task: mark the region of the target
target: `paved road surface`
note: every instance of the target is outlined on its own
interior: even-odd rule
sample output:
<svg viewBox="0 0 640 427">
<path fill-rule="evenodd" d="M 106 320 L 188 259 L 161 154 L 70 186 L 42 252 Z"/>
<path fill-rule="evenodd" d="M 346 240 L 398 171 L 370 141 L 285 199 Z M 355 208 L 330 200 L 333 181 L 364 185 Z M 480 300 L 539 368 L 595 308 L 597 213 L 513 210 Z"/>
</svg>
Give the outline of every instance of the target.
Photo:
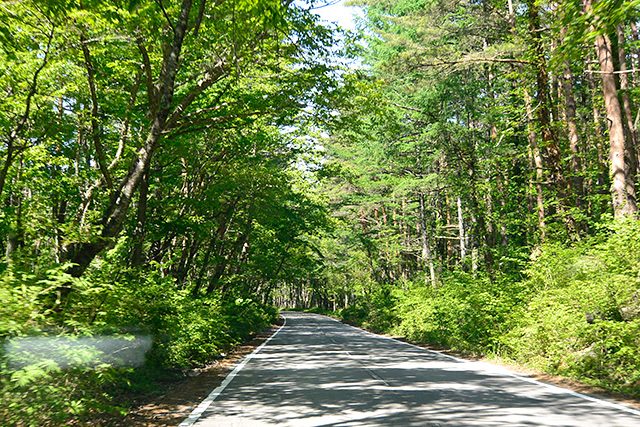
<svg viewBox="0 0 640 427">
<path fill-rule="evenodd" d="M 640 426 L 640 412 L 613 403 L 592 398 L 516 376 L 506 369 L 484 363 L 463 361 L 359 330 L 319 315 L 285 312 L 286 324 L 262 349 L 252 355 L 213 402 L 207 401 L 183 424 L 197 427 L 290 426 L 578 426 Z"/>
</svg>

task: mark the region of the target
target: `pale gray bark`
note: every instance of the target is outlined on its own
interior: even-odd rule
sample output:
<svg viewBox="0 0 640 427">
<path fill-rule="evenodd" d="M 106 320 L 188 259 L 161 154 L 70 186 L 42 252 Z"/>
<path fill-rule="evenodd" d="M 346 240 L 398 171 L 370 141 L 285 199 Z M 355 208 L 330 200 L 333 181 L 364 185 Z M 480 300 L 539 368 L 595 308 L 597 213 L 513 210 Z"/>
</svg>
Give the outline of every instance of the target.
<svg viewBox="0 0 640 427">
<path fill-rule="evenodd" d="M 464 222 L 463 212 L 462 205 L 462 201 L 460 196 L 457 196 L 457 204 L 458 226 L 459 231 L 460 253 L 462 263 L 466 258 L 467 253 L 466 236 Z"/>
<path fill-rule="evenodd" d="M 421 230 L 422 252 L 422 258 L 423 264 L 429 268 L 430 285 L 434 288 L 436 287 L 436 277 L 431 247 L 427 230 L 426 218 L 425 199 L 423 191 L 419 192 L 420 210 L 420 222 Z M 427 282 L 428 278 L 425 278 L 425 282 Z"/>
<path fill-rule="evenodd" d="M 127 174 L 120 183 L 112 198 L 103 218 L 103 226 L 100 238 L 93 241 L 69 246 L 70 261 L 75 265 L 68 272 L 74 276 L 81 276 L 94 258 L 108 245 L 110 240 L 116 236 L 121 229 L 134 194 L 152 158 L 153 153 L 157 147 L 170 112 L 175 86 L 175 79 L 179 64 L 178 62 L 188 25 L 188 20 L 192 5 L 192 0 L 183 0 L 180 13 L 174 29 L 174 36 L 170 51 L 164 62 L 158 83 L 162 89 L 158 111 L 154 118 L 145 142 L 131 166 Z"/>
</svg>

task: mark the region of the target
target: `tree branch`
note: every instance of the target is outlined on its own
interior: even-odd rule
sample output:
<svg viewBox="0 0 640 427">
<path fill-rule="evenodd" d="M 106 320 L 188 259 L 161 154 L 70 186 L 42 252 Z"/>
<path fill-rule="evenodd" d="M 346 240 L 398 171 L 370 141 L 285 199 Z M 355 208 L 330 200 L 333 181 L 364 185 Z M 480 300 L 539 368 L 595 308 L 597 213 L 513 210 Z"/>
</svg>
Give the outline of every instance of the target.
<svg viewBox="0 0 640 427">
<path fill-rule="evenodd" d="M 162 3 L 162 0 L 155 0 L 155 2 L 160 8 L 168 24 L 172 30 L 175 35 L 176 30 L 167 12 Z"/>
<path fill-rule="evenodd" d="M 37 89 L 39 75 L 48 63 L 54 32 L 54 28 L 52 28 L 47 40 L 47 44 L 41 64 L 35 71 L 29 87 L 29 91 L 26 98 L 24 111 L 19 120 L 17 125 L 10 133 L 7 140 L 7 153 L 5 163 L 0 171 L 0 198 L 2 195 L 6 180 L 7 175 L 15 154 L 18 154 L 26 149 L 26 146 L 21 149 L 14 144 L 19 135 L 22 133 L 30 116 L 32 100 L 36 93 Z"/>
<path fill-rule="evenodd" d="M 80 38 L 85 64 L 92 105 L 91 116 L 91 132 L 96 154 L 97 162 L 106 184 L 109 189 L 113 189 L 113 183 L 107 166 L 103 149 L 100 139 L 102 134 L 98 121 L 99 107 L 95 82 L 95 71 L 86 40 L 84 29 L 80 34 Z"/>
<path fill-rule="evenodd" d="M 183 99 L 179 105 L 175 108 L 173 112 L 167 120 L 166 129 L 170 128 L 178 121 L 179 121 L 183 113 L 201 93 L 202 93 L 225 76 L 225 71 L 222 63 L 218 63 L 214 68 L 216 69 L 214 73 L 207 72 L 204 78 L 197 83 Z"/>
<path fill-rule="evenodd" d="M 139 34 L 136 38 L 136 44 L 142 56 L 143 63 L 143 67 L 145 74 L 145 82 L 147 90 L 147 95 L 149 107 L 149 111 L 154 115 L 156 114 L 158 107 L 158 99 L 155 87 L 153 82 L 153 78 L 149 56 L 146 48 L 143 43 L 142 37 Z"/>
</svg>

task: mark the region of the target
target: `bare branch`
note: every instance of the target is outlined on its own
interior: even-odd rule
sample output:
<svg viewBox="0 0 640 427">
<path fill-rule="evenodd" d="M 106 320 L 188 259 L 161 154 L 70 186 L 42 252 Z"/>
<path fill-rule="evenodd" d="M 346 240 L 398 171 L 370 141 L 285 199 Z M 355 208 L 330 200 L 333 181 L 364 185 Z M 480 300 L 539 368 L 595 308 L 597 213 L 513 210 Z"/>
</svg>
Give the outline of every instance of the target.
<svg viewBox="0 0 640 427">
<path fill-rule="evenodd" d="M 204 14 L 206 4 L 206 0 L 200 0 L 200 5 L 199 10 L 194 29 L 194 38 L 197 38 Z"/>
<path fill-rule="evenodd" d="M 145 82 L 147 90 L 147 94 L 149 107 L 150 112 L 154 115 L 157 110 L 158 106 L 158 99 L 154 84 L 153 83 L 153 78 L 149 56 L 146 48 L 143 43 L 142 37 L 139 34 L 136 38 L 136 43 L 139 50 L 142 56 L 143 63 L 143 67 L 145 74 Z"/>
<path fill-rule="evenodd" d="M 98 122 L 99 108 L 95 83 L 95 70 L 88 47 L 84 31 L 81 31 L 80 37 L 87 73 L 87 79 L 90 91 L 92 105 L 91 116 L 91 132 L 97 159 L 98 165 L 109 189 L 113 188 L 113 183 L 107 166 L 103 149 L 100 139 L 102 133 Z"/>
<path fill-rule="evenodd" d="M 174 34 L 175 34 L 176 30 L 167 12 L 162 3 L 162 0 L 155 0 L 156 4 L 158 4 L 168 24 L 171 28 Z"/>
</svg>

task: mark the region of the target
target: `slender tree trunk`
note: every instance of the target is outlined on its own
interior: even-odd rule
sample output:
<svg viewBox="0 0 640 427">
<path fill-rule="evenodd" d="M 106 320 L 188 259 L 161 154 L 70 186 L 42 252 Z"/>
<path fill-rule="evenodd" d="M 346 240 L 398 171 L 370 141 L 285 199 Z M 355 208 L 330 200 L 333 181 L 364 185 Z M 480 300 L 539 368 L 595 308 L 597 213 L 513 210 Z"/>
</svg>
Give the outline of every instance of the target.
<svg viewBox="0 0 640 427">
<path fill-rule="evenodd" d="M 143 249 L 146 232 L 145 227 L 146 229 L 147 204 L 149 183 L 149 165 L 147 165 L 147 169 L 145 171 L 140 185 L 137 210 L 137 216 L 136 227 L 134 233 L 134 245 L 131 257 L 131 265 L 135 267 L 140 266 L 143 261 Z"/>
<path fill-rule="evenodd" d="M 529 123 L 528 140 L 531 152 L 532 163 L 535 170 L 536 207 L 537 209 L 538 224 L 541 238 L 544 242 L 546 238 L 546 224 L 543 187 L 544 175 L 544 169 L 542 159 L 536 133 L 533 124 L 534 120 L 533 113 L 533 109 L 531 103 L 531 98 L 525 90 L 525 105 Z"/>
<path fill-rule="evenodd" d="M 447 229 L 448 230 L 452 229 L 451 209 L 450 202 L 450 198 L 448 194 L 445 194 L 446 223 Z M 446 257 L 448 265 L 452 265 L 453 255 L 454 257 L 453 243 L 451 239 L 446 239 Z"/>
<path fill-rule="evenodd" d="M 575 206 L 582 210 L 584 209 L 584 181 L 579 147 L 580 143 L 580 138 L 576 118 L 576 103 L 574 95 L 573 78 L 569 61 L 565 61 L 563 69 L 562 85 L 565 101 L 566 120 L 571 156 L 571 168 L 573 175 L 572 181 L 575 198 Z M 566 34 L 567 29 L 563 27 L 562 34 Z"/>
<path fill-rule="evenodd" d="M 85 67 L 87 71 L 87 80 L 89 87 L 92 104 L 91 111 L 91 135 L 96 155 L 96 160 L 99 168 L 105 181 L 107 188 L 112 189 L 113 185 L 109 170 L 108 170 L 105 156 L 101 141 L 102 135 L 101 128 L 98 121 L 99 109 L 95 79 L 95 70 L 88 46 L 84 31 L 81 31 L 80 40 L 85 62 Z"/>
<path fill-rule="evenodd" d="M 506 192 L 505 183 L 506 179 L 504 177 L 502 173 L 499 173 L 496 182 L 497 189 L 500 196 L 499 200 L 500 210 L 502 213 L 506 213 L 506 203 L 505 198 Z M 505 221 L 500 221 L 499 231 L 500 237 L 500 245 L 504 247 L 508 246 L 508 238 L 507 227 Z"/>
<path fill-rule="evenodd" d="M 590 146 L 595 149 L 597 156 L 598 185 L 597 190 L 598 194 L 608 194 L 610 191 L 609 166 L 608 157 L 605 153 L 608 151 L 604 141 L 607 131 L 603 124 L 597 104 L 593 100 L 598 91 L 594 82 L 591 64 L 587 64 L 587 81 L 592 100 L 592 115 L 595 126 L 592 127 L 593 131 L 588 133 Z"/>
<path fill-rule="evenodd" d="M 16 223 L 10 224 L 7 239 L 5 256 L 8 264 L 11 264 L 13 253 L 24 244 L 23 211 L 22 213 L 23 203 L 23 195 L 19 189 L 10 193 L 8 203 L 15 211 L 14 217 Z M 16 181 L 22 181 L 22 159 L 20 159 Z"/>
<path fill-rule="evenodd" d="M 214 246 L 213 242 L 209 242 L 201 265 L 195 281 L 195 285 L 191 292 L 192 296 L 196 297 L 199 295 L 202 284 L 209 265 L 210 257 Z"/>
<path fill-rule="evenodd" d="M 174 27 L 174 36 L 171 47 L 165 59 L 159 81 L 161 89 L 159 107 L 152 121 L 151 127 L 144 144 L 130 168 L 114 193 L 103 217 L 103 224 L 100 237 L 88 242 L 70 245 L 68 252 L 73 265 L 68 272 L 75 277 L 81 276 L 95 257 L 117 236 L 121 229 L 127 214 L 134 193 L 139 185 L 157 147 L 169 116 L 175 87 L 175 79 L 179 64 L 179 59 L 182 49 L 183 42 L 187 32 L 188 22 L 193 0 L 183 0 L 179 17 Z"/>
<path fill-rule="evenodd" d="M 245 227 L 242 233 L 238 237 L 232 248 L 230 248 L 228 253 L 217 263 L 214 269 L 214 273 L 210 281 L 206 290 L 206 294 L 210 294 L 216 289 L 219 282 L 225 272 L 230 260 L 239 254 L 244 246 L 248 242 L 253 226 L 253 217 L 254 205 L 248 206 L 249 213 Z M 225 293 L 226 289 L 222 289 L 222 293 Z"/>
<path fill-rule="evenodd" d="M 461 262 L 464 263 L 466 256 L 467 250 L 466 245 L 466 241 L 467 237 L 466 237 L 464 221 L 462 205 L 461 197 L 457 195 L 456 201 L 457 199 L 457 204 L 458 226 L 459 232 L 460 252 Z"/>
<path fill-rule="evenodd" d="M 436 278 L 431 247 L 427 230 L 426 218 L 425 199 L 424 194 L 421 190 L 419 194 L 420 210 L 420 223 L 421 229 L 422 251 L 422 258 L 423 264 L 429 268 L 431 286 L 435 289 L 436 287 Z M 429 281 L 425 276 L 425 282 Z"/>
<path fill-rule="evenodd" d="M 0 171 L 0 200 L 3 193 L 9 169 L 13 161 L 14 157 L 14 152 L 15 148 L 13 143 L 10 139 L 7 143 L 7 150 L 3 165 Z"/>
<path fill-rule="evenodd" d="M 468 238 L 468 245 L 471 249 L 471 266 L 473 275 L 476 276 L 478 268 L 478 248 L 477 224 L 477 220 L 476 216 L 471 212 L 471 218 L 472 224 L 470 228 L 477 232 L 471 232 L 467 234 Z"/>
<path fill-rule="evenodd" d="M 9 202 L 15 210 L 15 224 L 11 224 L 8 234 L 6 248 L 6 259 L 8 264 L 12 264 L 12 254 L 16 251 L 23 245 L 24 241 L 23 242 L 24 232 L 22 218 L 22 195 L 14 193 L 12 193 L 9 198 Z"/>
<path fill-rule="evenodd" d="M 612 181 L 612 194 L 614 214 L 615 218 L 621 218 L 627 216 L 636 216 L 638 210 L 636 200 L 633 175 L 628 160 L 628 142 L 625 137 L 623 114 L 619 100 L 615 77 L 614 59 L 611 41 L 607 35 L 603 34 L 596 37 L 595 46 L 601 73 L 602 87 L 609 124 L 610 156 L 610 173 Z M 587 0 L 587 11 L 590 10 L 591 1 Z"/>
<path fill-rule="evenodd" d="M 617 50 L 618 64 L 618 68 L 620 72 L 619 77 L 623 110 L 626 121 L 626 135 L 627 147 L 631 171 L 632 176 L 637 175 L 639 162 L 638 155 L 640 152 L 638 149 L 638 136 L 637 127 L 634 120 L 630 96 L 629 93 L 630 88 L 626 54 L 625 49 L 625 39 L 623 25 L 617 25 Z"/>
</svg>

